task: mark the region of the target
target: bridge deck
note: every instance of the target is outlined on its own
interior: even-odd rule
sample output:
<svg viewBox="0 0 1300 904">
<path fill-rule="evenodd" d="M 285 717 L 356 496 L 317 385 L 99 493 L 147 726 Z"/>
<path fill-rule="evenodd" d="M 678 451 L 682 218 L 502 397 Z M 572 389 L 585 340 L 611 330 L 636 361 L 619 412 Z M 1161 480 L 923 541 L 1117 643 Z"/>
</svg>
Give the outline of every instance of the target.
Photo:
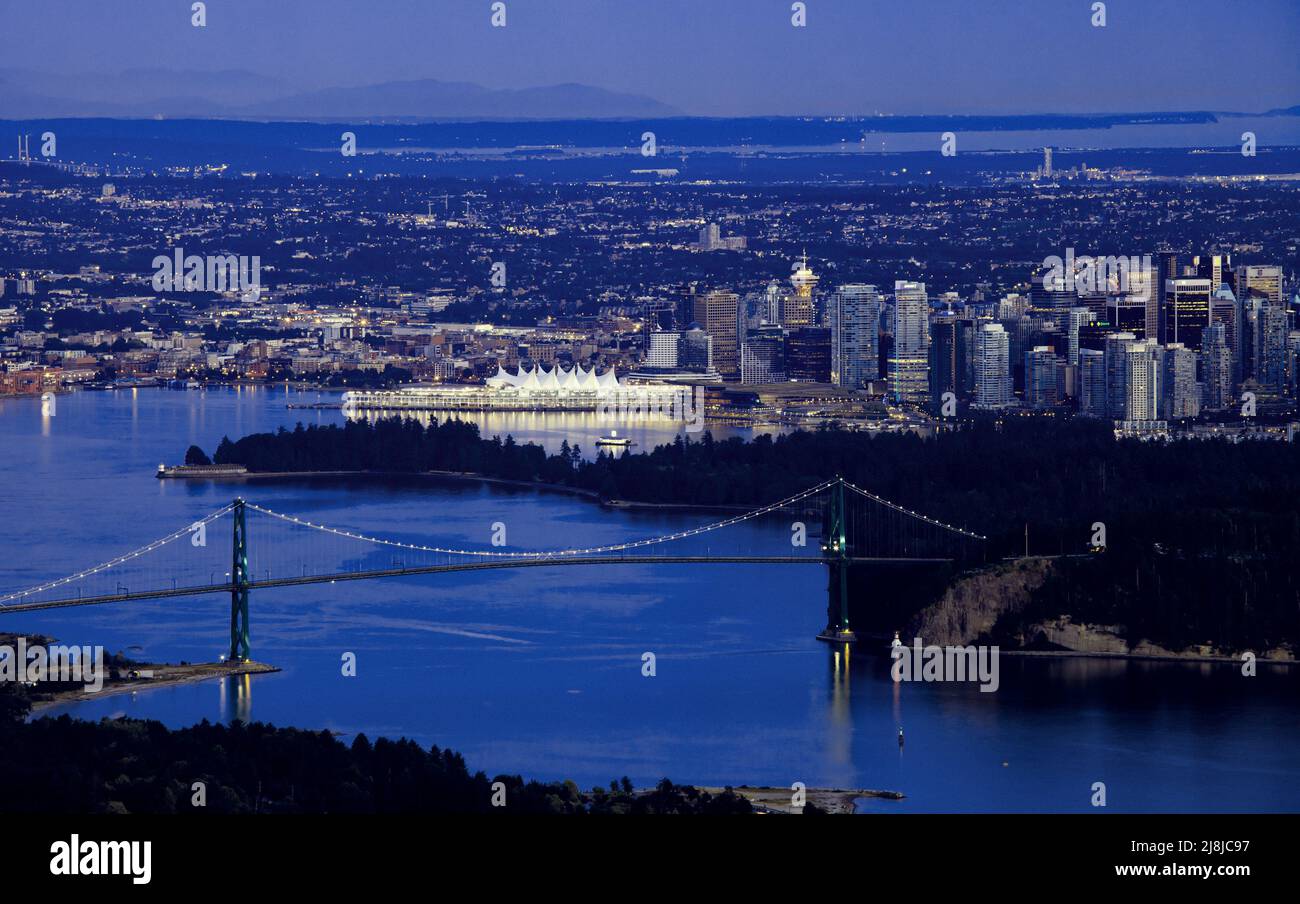
<svg viewBox="0 0 1300 904">
<path fill-rule="evenodd" d="M 248 590 L 418 575 L 513 568 L 582 565 L 711 564 L 780 564 L 823 565 L 827 560 L 816 556 L 630 556 L 626 557 L 605 557 L 527 558 L 446 565 L 395 568 L 249 581 Z M 168 598 L 232 592 L 235 588 L 227 584 L 208 585 L 16 604 L 0 606 L 0 614 L 150 599 Z M 876 564 L 883 565 L 952 562 L 952 558 L 902 557 L 850 557 L 846 560 L 853 564 Z"/>
</svg>

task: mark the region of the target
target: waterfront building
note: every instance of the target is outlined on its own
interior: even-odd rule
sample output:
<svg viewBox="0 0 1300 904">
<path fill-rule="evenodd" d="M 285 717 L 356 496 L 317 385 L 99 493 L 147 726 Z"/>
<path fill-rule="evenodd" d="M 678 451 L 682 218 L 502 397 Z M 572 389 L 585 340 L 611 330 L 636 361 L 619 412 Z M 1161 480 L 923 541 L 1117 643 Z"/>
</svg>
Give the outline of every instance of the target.
<svg viewBox="0 0 1300 904">
<path fill-rule="evenodd" d="M 789 379 L 793 381 L 827 383 L 831 382 L 831 330 L 824 327 L 807 326 L 788 332 L 786 338 L 786 369 Z"/>
<path fill-rule="evenodd" d="M 749 332 L 741 347 L 741 384 L 762 384 L 782 382 L 787 380 L 785 357 L 785 338 L 783 330 L 778 326 L 766 326 Z"/>
<path fill-rule="evenodd" d="M 611 368 L 600 374 L 577 365 L 569 370 L 558 366 L 549 369 L 538 365 L 531 368 L 521 368 L 515 373 L 501 370 L 482 385 L 440 384 L 408 386 L 393 390 L 356 390 L 343 393 L 343 410 L 494 411 L 595 411 L 603 404 L 627 394 L 647 395 L 653 402 L 671 405 L 684 390 L 681 386 L 659 385 L 629 386 L 620 382 Z"/>
</svg>

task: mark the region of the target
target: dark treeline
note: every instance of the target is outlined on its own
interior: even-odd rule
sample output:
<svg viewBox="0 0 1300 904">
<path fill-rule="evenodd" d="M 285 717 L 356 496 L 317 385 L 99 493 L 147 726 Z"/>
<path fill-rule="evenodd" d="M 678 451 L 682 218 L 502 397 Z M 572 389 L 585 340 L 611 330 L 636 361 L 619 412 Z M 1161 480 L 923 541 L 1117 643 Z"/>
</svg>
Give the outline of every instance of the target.
<svg viewBox="0 0 1300 904">
<path fill-rule="evenodd" d="M 283 813 L 733 814 L 751 813 L 750 803 L 730 790 L 714 795 L 664 779 L 653 791 L 636 793 L 628 779 L 584 792 L 571 782 L 542 783 L 504 775 L 490 779 L 482 772 L 470 773 L 460 754 L 434 746 L 427 751 L 408 739 L 370 741 L 361 734 L 348 746 L 329 734 L 261 724 L 213 725 L 205 721 L 188 728 L 170 730 L 158 722 L 127 719 L 88 722 L 64 716 L 23 722 L 30 705 L 21 687 L 0 684 L 0 801 L 5 812 L 102 813 Z M 492 807 L 493 783 L 505 784 L 505 806 Z M 194 782 L 205 783 L 205 807 L 194 806 Z"/>
<path fill-rule="evenodd" d="M 566 444 L 549 456 L 541 446 L 480 436 L 475 425 L 452 419 L 425 427 L 407 418 L 311 427 L 222 441 L 213 460 L 243 464 L 254 470 L 462 471 L 509 479 L 542 481 L 598 492 L 602 498 L 670 503 L 746 505 L 776 501 L 838 474 L 886 499 L 988 536 L 986 560 L 1024 553 L 1045 554 L 1085 552 L 1099 522 L 1105 526 L 1106 554 L 1071 570 L 1072 578 L 1050 582 L 1039 595 L 1043 610 L 1122 625 L 1160 643 L 1219 641 L 1261 647 L 1300 640 L 1300 478 L 1300 453 L 1292 443 L 1204 441 L 1153 443 L 1116 440 L 1107 424 L 1083 419 L 1015 417 L 974 421 L 959 431 L 928 440 L 912 434 L 869 434 L 832 429 L 725 441 L 681 439 L 642 453 L 585 461 Z"/>
<path fill-rule="evenodd" d="M 1111 529 L 1132 518 L 1145 519 L 1154 514 L 1195 512 L 1198 519 L 1187 536 L 1174 529 L 1169 542 L 1264 552 L 1291 539 L 1238 518 L 1250 512 L 1300 528 L 1300 456 L 1292 443 L 1191 441 L 1169 444 L 1116 441 L 1106 425 L 1085 419 L 1011 418 L 1002 423 L 980 420 L 957 432 L 926 440 L 912 434 L 870 434 L 829 429 L 744 440 L 681 440 L 645 452 L 585 461 L 566 443 L 549 457 L 540 445 L 480 436 L 477 426 L 454 418 L 424 427 L 412 419 L 396 419 L 307 427 L 222 440 L 212 459 L 217 463 L 239 463 L 254 471 L 356 470 L 407 473 L 434 470 L 471 472 L 485 476 L 560 484 L 598 492 L 607 499 L 747 506 L 778 500 L 837 475 L 905 506 L 990 536 L 996 555 L 1023 552 L 1024 525 L 1029 524 L 1031 553 L 1081 552 L 1092 535 L 1091 524 L 1100 520 Z"/>
</svg>

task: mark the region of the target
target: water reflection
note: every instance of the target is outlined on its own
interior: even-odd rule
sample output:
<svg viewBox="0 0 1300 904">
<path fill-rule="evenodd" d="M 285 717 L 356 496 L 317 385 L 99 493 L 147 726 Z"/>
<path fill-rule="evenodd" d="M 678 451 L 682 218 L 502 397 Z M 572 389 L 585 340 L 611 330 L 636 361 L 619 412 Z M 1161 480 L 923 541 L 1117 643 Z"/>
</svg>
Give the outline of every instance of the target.
<svg viewBox="0 0 1300 904">
<path fill-rule="evenodd" d="M 251 675 L 246 673 L 241 675 L 231 676 L 219 681 L 219 707 L 220 717 L 223 722 L 231 723 L 238 721 L 247 724 L 251 722 Z"/>
<path fill-rule="evenodd" d="M 851 644 L 832 646 L 830 653 L 831 671 L 831 690 L 827 721 L 826 744 L 826 756 L 829 764 L 839 774 L 850 771 L 852 766 L 853 718 L 850 698 L 851 676 Z"/>
</svg>

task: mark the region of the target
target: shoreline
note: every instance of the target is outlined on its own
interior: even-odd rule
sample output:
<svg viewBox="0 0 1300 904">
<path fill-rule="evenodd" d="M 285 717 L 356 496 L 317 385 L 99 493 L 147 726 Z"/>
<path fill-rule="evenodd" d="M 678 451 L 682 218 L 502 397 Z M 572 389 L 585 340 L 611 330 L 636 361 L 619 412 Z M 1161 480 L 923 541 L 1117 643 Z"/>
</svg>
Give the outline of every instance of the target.
<svg viewBox="0 0 1300 904">
<path fill-rule="evenodd" d="M 168 480 L 203 480 L 225 483 L 257 480 L 335 478 L 413 478 L 436 479 L 483 483 L 539 491 L 560 493 L 588 498 L 603 507 L 622 509 L 694 510 L 709 511 L 746 511 L 750 508 L 744 505 L 679 503 L 655 503 L 630 500 L 602 499 L 597 491 L 560 484 L 494 477 L 470 472 L 444 471 L 439 470 L 412 472 L 387 471 L 332 470 L 328 471 L 299 471 L 247 472 L 239 474 L 176 474 L 163 477 Z"/>
<path fill-rule="evenodd" d="M 832 815 L 857 814 L 856 800 L 860 798 L 873 798 L 898 801 L 906 798 L 901 792 L 869 789 L 807 788 L 804 793 L 806 803 L 813 804 Z M 792 789 L 783 787 L 734 785 L 729 790 L 749 801 L 759 815 L 802 815 L 803 809 L 792 805 Z M 726 790 L 722 787 L 695 785 L 698 790 L 716 795 Z"/>
<path fill-rule="evenodd" d="M 1145 653 L 1127 653 L 1092 651 L 1058 650 L 1047 651 L 999 649 L 1000 655 L 1049 658 L 1064 657 L 1105 659 L 1112 660 L 1143 660 L 1166 663 L 1171 662 L 1180 662 L 1206 664 L 1225 664 L 1240 665 L 1244 662 L 1240 657 L 1226 656 L 1185 655 L 1174 653 L 1164 655 Z M 1254 662 L 1282 666 L 1291 666 L 1300 665 L 1300 660 L 1267 657 L 1256 654 Z"/>
<path fill-rule="evenodd" d="M 107 682 L 97 693 L 81 689 L 56 691 L 47 698 L 33 701 L 29 718 L 55 707 L 66 705 L 76 705 L 114 696 L 202 682 L 243 675 L 268 674 L 282 671 L 279 667 L 253 661 L 243 662 L 195 663 L 184 665 L 158 664 L 144 664 L 134 671 L 151 672 L 153 676 Z"/>
</svg>

